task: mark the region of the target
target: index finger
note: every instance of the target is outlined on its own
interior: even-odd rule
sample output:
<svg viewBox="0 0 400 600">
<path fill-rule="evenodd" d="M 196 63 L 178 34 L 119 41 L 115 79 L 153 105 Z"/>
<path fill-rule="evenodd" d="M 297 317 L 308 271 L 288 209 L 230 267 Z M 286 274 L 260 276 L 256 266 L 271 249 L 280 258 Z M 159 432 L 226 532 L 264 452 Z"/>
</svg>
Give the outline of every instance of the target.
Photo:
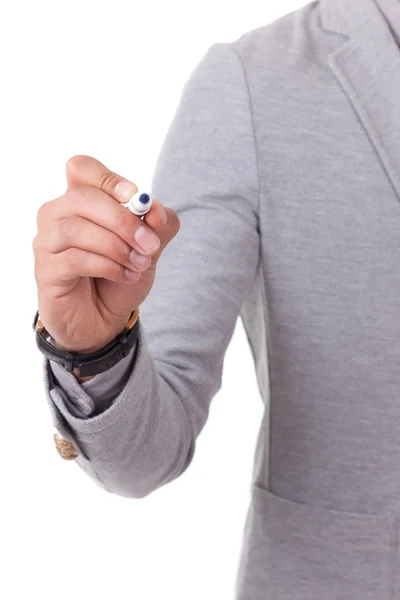
<svg viewBox="0 0 400 600">
<path fill-rule="evenodd" d="M 55 201 L 51 201 L 52 219 L 57 220 L 78 216 L 113 232 L 133 248 L 143 254 L 152 254 L 159 249 L 161 239 L 140 217 L 133 214 L 112 199 L 110 195 L 92 186 L 83 185 L 68 191 Z M 157 204 L 150 208 L 148 215 L 152 211 L 157 210 Z"/>
<path fill-rule="evenodd" d="M 84 186 L 92 186 L 106 193 L 120 203 L 124 203 L 128 202 L 132 195 L 138 192 L 137 186 L 132 182 L 110 170 L 102 163 L 93 157 L 84 155 L 76 155 L 68 160 L 66 165 L 67 185 L 67 191 L 75 187 Z"/>
</svg>

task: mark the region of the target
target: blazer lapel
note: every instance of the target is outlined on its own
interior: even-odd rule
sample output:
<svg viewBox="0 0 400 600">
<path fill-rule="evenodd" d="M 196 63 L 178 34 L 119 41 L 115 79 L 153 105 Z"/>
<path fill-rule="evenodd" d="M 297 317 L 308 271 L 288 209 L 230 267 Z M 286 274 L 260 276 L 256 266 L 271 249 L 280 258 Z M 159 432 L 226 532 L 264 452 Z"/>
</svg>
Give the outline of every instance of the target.
<svg viewBox="0 0 400 600">
<path fill-rule="evenodd" d="M 349 98 L 368 133 L 376 149 L 400 201 L 400 50 L 390 30 L 386 21 L 373 0 L 320 0 L 321 16 L 321 24 L 324 29 L 346 36 L 342 44 L 331 53 L 328 60 L 329 64 Z"/>
</svg>

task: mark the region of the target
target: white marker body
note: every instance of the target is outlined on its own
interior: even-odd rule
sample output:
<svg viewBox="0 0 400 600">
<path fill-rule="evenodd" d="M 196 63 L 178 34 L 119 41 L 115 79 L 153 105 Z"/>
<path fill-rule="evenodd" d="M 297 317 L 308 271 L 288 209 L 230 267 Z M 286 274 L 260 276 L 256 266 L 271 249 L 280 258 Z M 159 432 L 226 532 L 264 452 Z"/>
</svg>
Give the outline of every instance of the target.
<svg viewBox="0 0 400 600">
<path fill-rule="evenodd" d="M 139 197 L 136 193 L 135 195 L 131 197 L 129 201 L 124 206 L 130 210 L 134 214 L 138 216 L 142 216 L 146 214 L 150 209 L 152 205 L 152 197 L 145 205 L 139 201 Z"/>
</svg>

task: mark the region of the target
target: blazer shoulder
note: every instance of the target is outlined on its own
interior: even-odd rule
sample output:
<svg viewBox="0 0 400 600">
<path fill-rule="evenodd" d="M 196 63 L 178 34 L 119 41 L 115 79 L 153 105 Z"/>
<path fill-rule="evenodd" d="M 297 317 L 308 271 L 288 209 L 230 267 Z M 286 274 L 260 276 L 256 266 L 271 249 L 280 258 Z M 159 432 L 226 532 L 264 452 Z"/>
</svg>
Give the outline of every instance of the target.
<svg viewBox="0 0 400 600">
<path fill-rule="evenodd" d="M 299 64 L 305 67 L 311 64 L 325 66 L 327 57 L 335 47 L 336 41 L 321 27 L 320 2 L 318 0 L 309 3 L 271 22 L 246 32 L 231 42 L 232 47 L 241 58 L 246 70 L 253 71 L 262 70 L 265 74 L 268 70 L 272 73 L 279 71 L 284 73 L 299 69 Z"/>
</svg>

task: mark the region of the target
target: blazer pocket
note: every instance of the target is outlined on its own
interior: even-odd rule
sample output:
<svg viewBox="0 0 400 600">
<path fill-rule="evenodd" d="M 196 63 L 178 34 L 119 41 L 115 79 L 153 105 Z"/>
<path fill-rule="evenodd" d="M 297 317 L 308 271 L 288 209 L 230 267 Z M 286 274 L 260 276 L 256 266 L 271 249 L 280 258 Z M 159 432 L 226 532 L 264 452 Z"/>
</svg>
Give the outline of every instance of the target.
<svg viewBox="0 0 400 600">
<path fill-rule="evenodd" d="M 244 544 L 237 580 L 236 600 L 311 600 L 315 599 L 334 600 L 391 600 L 396 558 L 396 535 L 397 519 L 380 515 L 347 512 L 307 505 L 283 498 L 269 490 L 256 485 L 252 489 L 252 499 L 246 521 Z"/>
</svg>

